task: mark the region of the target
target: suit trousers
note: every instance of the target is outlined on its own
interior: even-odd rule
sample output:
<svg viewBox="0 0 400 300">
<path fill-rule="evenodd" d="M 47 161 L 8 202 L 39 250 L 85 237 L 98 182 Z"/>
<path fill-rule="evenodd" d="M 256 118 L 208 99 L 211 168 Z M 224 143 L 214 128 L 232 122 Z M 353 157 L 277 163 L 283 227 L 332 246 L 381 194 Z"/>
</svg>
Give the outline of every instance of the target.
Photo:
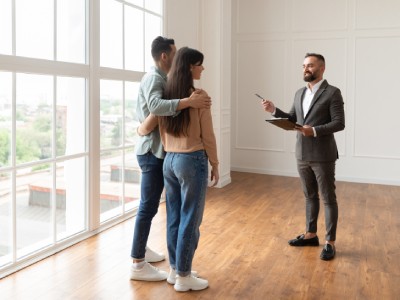
<svg viewBox="0 0 400 300">
<path fill-rule="evenodd" d="M 338 206 L 336 197 L 335 174 L 335 167 L 336 161 L 322 162 L 313 162 L 297 160 L 297 166 L 301 181 L 306 203 L 306 232 L 317 233 L 317 228 L 318 216 L 320 207 L 319 192 L 321 193 L 324 205 L 326 233 L 325 237 L 327 241 L 335 241 L 338 218 Z"/>
</svg>

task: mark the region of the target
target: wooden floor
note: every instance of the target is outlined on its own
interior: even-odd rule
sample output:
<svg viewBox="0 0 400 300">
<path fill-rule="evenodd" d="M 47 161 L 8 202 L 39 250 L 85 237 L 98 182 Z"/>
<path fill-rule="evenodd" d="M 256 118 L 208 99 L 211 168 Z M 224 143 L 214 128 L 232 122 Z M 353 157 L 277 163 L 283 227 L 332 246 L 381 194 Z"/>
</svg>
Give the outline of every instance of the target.
<svg viewBox="0 0 400 300">
<path fill-rule="evenodd" d="M 298 178 L 293 178 L 255 174 L 232 172 L 232 184 L 222 189 L 210 189 L 208 193 L 199 246 L 194 259 L 194 269 L 203 277 L 209 280 L 210 287 L 203 291 L 178 293 L 166 282 L 149 283 L 129 280 L 130 252 L 134 219 L 129 220 L 19 272 L 0 280 L 0 299 L 160 299 L 223 299 L 400 299 L 400 186 L 390 186 L 337 182 L 337 191 L 339 206 L 339 221 L 337 241 L 337 257 L 332 261 L 326 262 L 318 258 L 323 247 L 296 248 L 288 246 L 287 240 L 304 231 L 304 202 Z M 165 204 L 161 204 L 160 209 L 153 223 L 149 244 L 153 248 L 167 253 L 165 237 Z M 324 215 L 322 210 L 319 221 L 319 238 L 324 241 Z M 157 267 L 168 270 L 168 262 L 160 262 Z"/>
</svg>

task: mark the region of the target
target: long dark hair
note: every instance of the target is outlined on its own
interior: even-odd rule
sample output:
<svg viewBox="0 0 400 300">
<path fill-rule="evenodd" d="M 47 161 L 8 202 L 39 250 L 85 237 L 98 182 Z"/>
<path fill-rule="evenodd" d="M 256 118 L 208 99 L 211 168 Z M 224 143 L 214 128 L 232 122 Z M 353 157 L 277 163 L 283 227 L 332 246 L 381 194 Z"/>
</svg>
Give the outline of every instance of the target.
<svg viewBox="0 0 400 300">
<path fill-rule="evenodd" d="M 186 47 L 181 47 L 176 53 L 169 74 L 163 97 L 165 99 L 182 99 L 190 96 L 194 89 L 194 85 L 191 70 L 191 65 L 202 65 L 204 57 L 202 53 L 197 50 Z M 183 109 L 177 116 L 171 117 L 160 117 L 159 120 L 160 125 L 166 129 L 166 132 L 174 136 L 178 137 L 182 135 L 187 136 L 187 131 L 190 121 L 189 109 Z"/>
</svg>

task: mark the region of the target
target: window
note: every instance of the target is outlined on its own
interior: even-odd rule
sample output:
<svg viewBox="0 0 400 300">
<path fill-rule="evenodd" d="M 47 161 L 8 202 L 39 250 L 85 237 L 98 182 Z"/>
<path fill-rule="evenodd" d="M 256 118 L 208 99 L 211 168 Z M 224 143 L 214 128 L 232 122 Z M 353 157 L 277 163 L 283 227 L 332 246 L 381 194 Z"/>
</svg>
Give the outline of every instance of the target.
<svg viewBox="0 0 400 300">
<path fill-rule="evenodd" d="M 85 24 L 86 16 L 86 5 L 85 1 L 79 0 L 58 0 L 57 3 L 57 45 L 57 55 L 56 59 L 61 61 L 81 63 L 85 63 L 86 51 L 86 42 L 85 38 L 86 28 Z"/>
<path fill-rule="evenodd" d="M 0 190 L 0 266 L 22 259 L 42 249 L 53 245 L 67 237 L 85 230 L 87 221 L 86 207 L 87 201 L 87 161 L 88 157 L 85 130 L 86 126 L 85 79 L 20 73 L 0 72 L 1 88 L 0 101 L 2 106 L 0 132 Z M 11 93 L 14 86 L 15 96 Z"/>
<path fill-rule="evenodd" d="M 100 62 L 101 66 L 105 67 L 138 71 L 145 71 L 154 63 L 150 54 L 150 49 L 151 43 L 154 38 L 162 33 L 162 18 L 161 14 L 162 8 L 162 0 L 144 1 L 147 5 L 143 8 L 143 0 L 129 1 L 101 0 L 100 27 L 100 43 L 101 47 Z"/>
<path fill-rule="evenodd" d="M 12 173 L 9 168 L 11 164 L 10 158 L 12 135 L 11 125 L 12 113 L 12 104 L 11 100 L 12 90 L 12 74 L 8 72 L 0 72 L 0 171 L 0 224 L 0 269 L 1 266 L 11 262 L 12 249 L 11 244 L 12 246 L 12 195 L 10 192 L 12 188 Z"/>
<path fill-rule="evenodd" d="M 12 54 L 12 5 L 11 0 L 0 0 L 0 37 L 1 35 L 0 44 L 0 54 Z"/>
<path fill-rule="evenodd" d="M 101 0 L 92 2 L 80 0 L 0 0 L 0 103 L 0 278 L 16 270 L 22 265 L 32 263 L 43 255 L 49 255 L 79 241 L 109 224 L 133 214 L 138 205 L 140 194 L 140 173 L 134 152 L 138 122 L 135 114 L 137 93 L 141 77 L 152 62 L 149 45 L 155 36 L 162 34 L 162 0 L 144 1 Z M 87 24 L 99 24 L 98 28 L 89 28 Z M 100 41 L 90 39 L 89 36 L 100 36 Z M 87 18 L 93 15 L 94 23 Z"/>
<path fill-rule="evenodd" d="M 131 75 L 141 74 L 153 64 L 150 48 L 152 40 L 157 36 L 162 34 L 162 20 L 161 15 L 153 10 L 161 11 L 162 1 L 154 1 L 152 11 L 143 6 L 144 1 L 129 1 L 101 0 L 100 21 L 100 64 L 104 71 L 104 77 L 100 79 L 100 200 L 100 221 L 105 222 L 137 207 L 140 195 L 140 169 L 137 164 L 134 147 L 138 122 L 135 114 L 136 106 L 136 98 L 139 85 L 139 78 L 135 83 L 128 74 L 124 80 L 113 79 L 115 70 L 111 71 L 109 68 L 117 69 L 122 71 L 136 71 Z"/>
<path fill-rule="evenodd" d="M 126 211 L 137 207 L 139 201 L 140 191 L 140 169 L 137 163 L 134 153 L 134 147 L 136 136 L 136 128 L 139 124 L 135 113 L 136 107 L 136 99 L 139 83 L 105 80 L 101 80 L 100 85 L 100 115 L 101 113 L 100 121 L 101 175 L 100 180 L 101 221 L 103 221 L 123 213 L 123 205 Z"/>
<path fill-rule="evenodd" d="M 16 19 L 15 17 L 16 26 L 16 55 L 21 56 L 49 59 L 54 59 L 54 51 L 53 47 L 54 43 L 54 2 L 50 0 L 34 1 L 26 0 L 15 1 Z"/>
</svg>

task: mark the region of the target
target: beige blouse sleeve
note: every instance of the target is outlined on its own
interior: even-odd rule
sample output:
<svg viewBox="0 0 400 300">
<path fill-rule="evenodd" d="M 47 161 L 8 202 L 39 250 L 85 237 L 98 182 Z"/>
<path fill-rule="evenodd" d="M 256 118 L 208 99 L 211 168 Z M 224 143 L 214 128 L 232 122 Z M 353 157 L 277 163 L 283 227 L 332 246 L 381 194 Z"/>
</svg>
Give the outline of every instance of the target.
<svg viewBox="0 0 400 300">
<path fill-rule="evenodd" d="M 208 156 L 210 163 L 213 167 L 218 167 L 219 161 L 218 162 L 216 139 L 214 133 L 211 113 L 211 109 L 200 109 L 199 112 L 202 142 L 203 142 L 204 148 Z"/>
</svg>

